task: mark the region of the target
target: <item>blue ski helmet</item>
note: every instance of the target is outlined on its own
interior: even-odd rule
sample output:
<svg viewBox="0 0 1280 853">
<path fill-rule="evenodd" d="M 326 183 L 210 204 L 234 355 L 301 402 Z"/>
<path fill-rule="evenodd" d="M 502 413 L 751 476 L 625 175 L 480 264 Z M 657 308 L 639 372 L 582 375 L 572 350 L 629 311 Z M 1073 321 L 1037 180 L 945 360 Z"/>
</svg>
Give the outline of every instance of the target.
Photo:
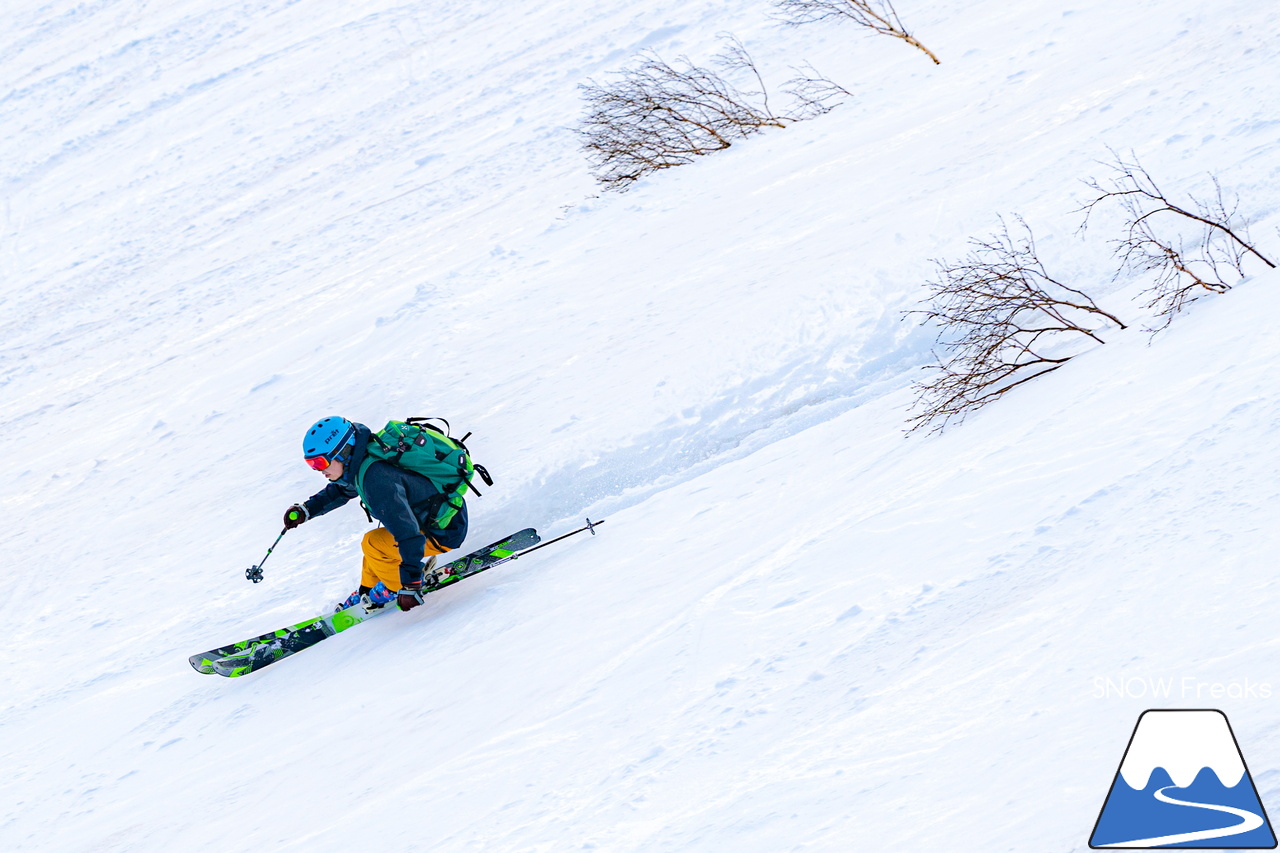
<svg viewBox="0 0 1280 853">
<path fill-rule="evenodd" d="M 331 416 L 320 420 L 310 427 L 304 437 L 303 446 L 304 458 L 308 460 L 322 458 L 328 462 L 349 445 L 354 445 L 356 431 L 351 421 L 339 416 Z"/>
</svg>

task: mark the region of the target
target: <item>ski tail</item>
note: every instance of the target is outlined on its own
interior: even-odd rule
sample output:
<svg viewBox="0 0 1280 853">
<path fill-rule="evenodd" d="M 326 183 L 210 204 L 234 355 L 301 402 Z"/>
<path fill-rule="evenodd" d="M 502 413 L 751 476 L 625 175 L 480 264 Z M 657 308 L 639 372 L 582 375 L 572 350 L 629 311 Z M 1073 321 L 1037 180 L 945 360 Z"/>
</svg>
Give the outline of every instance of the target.
<svg viewBox="0 0 1280 853">
<path fill-rule="evenodd" d="M 315 645 L 324 640 L 378 615 L 397 610 L 391 605 L 373 608 L 358 604 L 352 607 L 312 620 L 304 627 L 288 632 L 274 640 L 256 644 L 240 654 L 231 655 L 212 661 L 212 673 L 228 677 L 237 677 L 254 672 Z"/>
<path fill-rule="evenodd" d="M 323 616 L 318 616 L 281 629 L 194 655 L 189 657 L 189 662 L 196 671 L 206 674 L 214 673 L 213 665 L 218 659 L 244 654 L 257 645 L 271 642 L 292 633 L 303 629 L 323 619 Z"/>
</svg>

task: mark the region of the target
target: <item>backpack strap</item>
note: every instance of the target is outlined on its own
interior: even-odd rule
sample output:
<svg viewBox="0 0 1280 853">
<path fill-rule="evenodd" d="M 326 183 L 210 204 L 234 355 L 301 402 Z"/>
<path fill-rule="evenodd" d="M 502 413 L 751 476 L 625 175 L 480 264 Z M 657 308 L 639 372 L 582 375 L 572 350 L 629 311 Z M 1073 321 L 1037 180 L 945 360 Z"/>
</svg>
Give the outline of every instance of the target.
<svg viewBox="0 0 1280 853">
<path fill-rule="evenodd" d="M 450 424 L 446 419 L 439 417 L 410 417 L 405 420 L 405 423 L 414 426 L 425 427 L 449 438 Z M 443 430 L 429 422 L 438 420 L 445 425 Z"/>
<path fill-rule="evenodd" d="M 486 469 L 481 465 L 473 463 L 473 474 L 471 478 L 464 481 L 469 490 L 473 492 L 478 496 L 482 496 L 482 493 L 474 486 L 475 479 L 475 475 L 479 475 L 479 478 L 484 481 L 487 487 L 493 485 L 493 480 Z"/>
</svg>

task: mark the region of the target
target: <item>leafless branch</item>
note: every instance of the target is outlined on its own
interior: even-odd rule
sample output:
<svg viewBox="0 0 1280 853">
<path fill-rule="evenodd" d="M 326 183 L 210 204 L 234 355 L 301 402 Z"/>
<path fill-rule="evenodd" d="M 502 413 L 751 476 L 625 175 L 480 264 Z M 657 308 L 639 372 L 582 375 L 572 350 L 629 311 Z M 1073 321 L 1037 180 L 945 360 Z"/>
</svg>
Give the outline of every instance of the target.
<svg viewBox="0 0 1280 853">
<path fill-rule="evenodd" d="M 760 89 L 743 92 L 715 70 L 696 66 L 683 56 L 673 66 L 651 51 L 640 55 L 639 65 L 619 73 L 606 85 L 590 81 L 582 87 L 588 111 L 576 130 L 598 181 L 608 189 L 623 191 L 646 174 L 692 162 L 693 158 L 730 147 L 735 142 L 769 127 L 781 127 L 828 111 L 842 89 L 819 78 L 808 81 L 808 88 L 790 89 L 796 101 L 794 110 L 781 115 L 773 111 L 762 76 L 744 46 L 734 37 L 722 33 L 726 46 L 713 60 L 713 64 L 730 74 L 752 77 Z"/>
<path fill-rule="evenodd" d="M 798 119 L 807 119 L 828 113 L 850 96 L 850 92 L 822 75 L 810 65 L 792 68 L 796 75 L 784 85 L 784 90 L 791 95 L 793 105 L 790 112 Z"/>
<path fill-rule="evenodd" d="M 832 19 L 845 19 L 878 33 L 901 39 L 924 53 L 936 64 L 940 64 L 939 58 L 907 31 L 890 0 L 777 0 L 775 5 L 783 14 L 783 19 L 787 24 L 798 25 Z"/>
<path fill-rule="evenodd" d="M 1014 238 L 1002 219 L 1000 230 L 987 239 L 971 239 L 972 251 L 960 261 L 937 260 L 938 278 L 925 284 L 931 292 L 924 310 L 910 312 L 939 327 L 937 363 L 926 368 L 937 371 L 929 380 L 917 383 L 916 413 L 909 421 L 909 433 L 922 428 L 937 432 L 1023 383 L 1060 367 L 1072 356 L 1051 354 L 1051 348 L 1065 337 L 1084 336 L 1100 344 L 1098 320 L 1125 329 L 1125 323 L 1099 307 L 1088 295 L 1051 277 L 1037 255 L 1032 230 L 1019 216 L 1015 218 L 1023 233 Z"/>
<path fill-rule="evenodd" d="M 1148 298 L 1145 305 L 1160 321 L 1151 331 L 1165 328 L 1187 304 L 1206 294 L 1229 291 L 1227 277 L 1243 277 L 1245 257 L 1252 255 L 1273 269 L 1276 265 L 1251 244 L 1246 220 L 1238 215 L 1239 198 L 1226 199 L 1218 179 L 1213 175 L 1214 195 L 1205 201 L 1188 195 L 1189 203 L 1174 203 L 1131 152 L 1128 159 L 1112 151 L 1113 162 L 1106 164 L 1113 174 L 1106 180 L 1089 179 L 1086 183 L 1096 196 L 1081 208 L 1084 215 L 1080 231 L 1087 229 L 1092 212 L 1103 202 L 1117 202 L 1126 216 L 1124 236 L 1112 242 L 1122 270 L 1154 275 L 1153 284 L 1143 292 Z M 1176 223 L 1194 223 L 1198 234 L 1189 247 Z M 1159 214 L 1174 214 L 1181 219 L 1171 220 Z M 1157 217 L 1163 225 L 1156 228 Z"/>
</svg>

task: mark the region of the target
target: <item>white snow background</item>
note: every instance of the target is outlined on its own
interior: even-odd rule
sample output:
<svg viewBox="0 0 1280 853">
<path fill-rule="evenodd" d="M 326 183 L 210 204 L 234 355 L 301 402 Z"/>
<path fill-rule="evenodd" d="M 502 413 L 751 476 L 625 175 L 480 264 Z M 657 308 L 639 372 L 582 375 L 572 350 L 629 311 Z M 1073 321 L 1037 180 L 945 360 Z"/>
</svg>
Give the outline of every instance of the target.
<svg viewBox="0 0 1280 853">
<path fill-rule="evenodd" d="M 1280 416 L 1280 277 L 1261 268 L 1228 294 L 1199 301 L 1159 336 L 1142 332 L 1141 278 L 1113 276 L 1114 214 L 1078 235 L 1084 178 L 1104 176 L 1107 147 L 1133 152 L 1172 193 L 1206 193 L 1211 171 L 1240 196 L 1260 248 L 1279 249 L 1280 6 L 1258 1 L 899 2 L 901 16 L 943 64 L 899 42 L 835 24 L 781 28 L 764 0 L 457 2 L 9 1 L 0 15 L 0 425 L 4 448 L 0 660 L 0 849 L 71 851 L 1083 851 L 1137 715 L 1146 707 L 1219 707 L 1229 715 L 1265 804 L 1280 810 L 1280 639 L 1276 622 Z M 529 524 L 549 537 L 601 516 L 607 525 L 429 597 L 424 607 L 362 626 L 257 674 L 231 681 L 192 672 L 186 656 L 320 613 L 355 587 L 364 517 L 353 505 L 285 536 L 254 586 L 242 575 L 278 534 L 283 509 L 324 484 L 299 458 L 303 430 L 330 413 L 378 426 L 390 417 L 446 415 L 498 481 L 472 504 L 471 548 Z M 906 320 L 937 257 L 954 257 L 1012 212 L 1028 218 L 1048 267 L 1130 323 L 1130 328 L 940 436 L 902 436 L 908 405 L 934 335 Z M 706 63 L 722 30 L 742 38 L 775 88 L 806 60 L 854 95 L 831 115 L 759 136 L 616 195 L 597 193 L 571 129 L 581 115 L 580 83 L 605 79 L 643 48 Z M 1138 691 L 1155 677 L 1173 685 L 1167 699 Z"/>
</svg>

